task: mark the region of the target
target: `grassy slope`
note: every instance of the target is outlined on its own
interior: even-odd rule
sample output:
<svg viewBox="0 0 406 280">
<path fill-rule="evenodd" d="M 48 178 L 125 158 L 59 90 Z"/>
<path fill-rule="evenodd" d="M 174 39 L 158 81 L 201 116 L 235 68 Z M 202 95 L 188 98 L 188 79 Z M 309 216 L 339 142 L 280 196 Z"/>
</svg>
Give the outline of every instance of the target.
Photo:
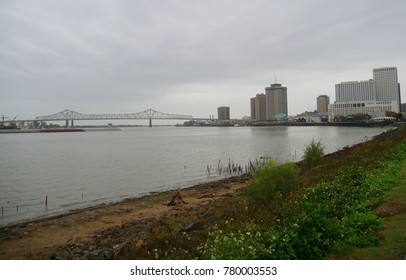
<svg viewBox="0 0 406 280">
<path fill-rule="evenodd" d="M 404 259 L 406 256 L 406 180 L 406 160 L 404 160 L 400 171 L 401 179 L 396 182 L 391 190 L 388 191 L 385 195 L 385 203 L 376 209 L 376 210 L 383 218 L 381 231 L 379 233 L 381 239 L 378 246 L 356 249 L 345 257 L 349 259 L 385 260 L 389 260 Z"/>
<path fill-rule="evenodd" d="M 286 202 L 268 209 L 267 222 L 255 221 L 254 226 L 241 224 L 238 230 L 228 228 L 216 229 L 206 248 L 210 250 L 203 258 L 238 259 L 249 259 L 254 258 L 271 259 L 400 259 L 406 252 L 404 236 L 405 232 L 404 207 L 404 187 L 406 183 L 405 150 L 406 128 L 404 128 L 381 135 L 373 140 L 328 157 L 324 164 L 306 171 L 306 166 L 301 177 L 301 188 L 295 189 Z M 373 212 L 384 218 L 381 224 Z M 272 184 L 271 175 L 263 184 Z M 254 229 L 257 234 L 255 239 L 250 234 Z M 277 225 L 280 217 L 283 221 L 281 226 Z M 285 211 L 285 206 L 293 210 Z M 398 173 L 402 166 L 402 174 Z M 370 249 L 355 249 L 359 247 Z M 387 202 L 382 204 L 385 197 Z M 378 236 L 375 234 L 381 229 Z M 387 195 L 382 199 L 382 194 Z"/>
</svg>

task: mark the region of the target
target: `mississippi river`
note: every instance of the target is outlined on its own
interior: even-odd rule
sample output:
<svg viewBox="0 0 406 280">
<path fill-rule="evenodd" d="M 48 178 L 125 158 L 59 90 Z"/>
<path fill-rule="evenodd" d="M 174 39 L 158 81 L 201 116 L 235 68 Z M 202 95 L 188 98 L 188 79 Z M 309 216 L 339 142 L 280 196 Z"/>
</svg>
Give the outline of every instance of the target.
<svg viewBox="0 0 406 280">
<path fill-rule="evenodd" d="M 191 186 L 198 183 L 223 178 L 226 174 L 219 174 L 216 170 L 229 164 L 239 165 L 244 169 L 248 162 L 264 157 L 271 157 L 279 161 L 300 160 L 306 147 L 313 139 L 322 143 L 327 154 L 366 140 L 387 130 L 384 128 L 323 127 L 142 127 L 140 128 L 124 128 L 120 131 L 106 131 L 62 133 L 0 134 L 0 157 L 0 227 L 24 220 L 63 213 L 76 209 L 99 204 L 113 202 L 154 192 Z"/>
</svg>

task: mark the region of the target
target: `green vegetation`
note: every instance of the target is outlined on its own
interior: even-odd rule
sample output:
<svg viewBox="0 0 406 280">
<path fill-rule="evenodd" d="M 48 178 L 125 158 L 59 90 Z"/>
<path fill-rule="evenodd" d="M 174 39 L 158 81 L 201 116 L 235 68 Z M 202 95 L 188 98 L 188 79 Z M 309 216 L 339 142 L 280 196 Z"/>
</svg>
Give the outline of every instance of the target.
<svg viewBox="0 0 406 280">
<path fill-rule="evenodd" d="M 406 160 L 406 127 L 402 127 L 394 131 L 390 131 L 362 144 L 325 156 L 321 143 L 312 141 L 306 149 L 302 164 L 286 163 L 280 164 L 270 161 L 254 175 L 254 181 L 239 196 L 225 199 L 222 205 L 214 205 L 204 222 L 202 228 L 195 233 L 178 233 L 176 222 L 171 222 L 156 227 L 156 232 L 146 238 L 148 243 L 144 250 L 149 252 L 143 258 L 223 259 L 401 259 L 406 253 Z M 395 213 L 382 214 L 388 205 L 397 205 Z M 121 257 L 138 258 L 142 256 L 133 252 Z"/>
<path fill-rule="evenodd" d="M 263 168 L 260 169 L 254 176 L 255 180 L 253 184 L 248 187 L 243 193 L 246 196 L 248 204 L 250 208 L 259 208 L 276 206 L 274 205 L 282 202 L 284 197 L 292 190 L 298 186 L 300 171 L 296 168 L 294 164 L 290 162 L 282 164 L 278 164 L 276 161 L 268 160 Z"/>
<path fill-rule="evenodd" d="M 378 245 L 364 248 L 358 248 L 356 249 L 346 256 L 346 258 L 357 259 L 379 259 L 383 260 L 398 259 L 403 259 L 406 254 L 406 160 L 401 161 L 401 168 L 399 174 L 399 180 L 397 180 L 391 185 L 393 186 L 383 197 L 384 203 L 377 207 L 373 212 L 382 217 L 382 223 L 378 234 L 380 240 Z"/>
<path fill-rule="evenodd" d="M 293 202 L 283 214 L 269 217 L 267 221 L 256 221 L 234 230 L 213 228 L 205 245 L 204 258 L 217 259 L 326 259 L 331 255 L 344 254 L 353 248 L 377 245 L 379 240 L 377 234 L 380 224 L 380 218 L 373 214 L 372 210 L 382 201 L 381 196 L 390 186 L 399 167 L 399 162 L 383 166 L 376 172 L 368 174 L 359 169 L 347 169 L 333 182 L 320 182 L 316 187 L 305 190 L 301 201 Z"/>
<path fill-rule="evenodd" d="M 324 148 L 320 141 L 316 143 L 313 139 L 309 146 L 307 146 L 304 152 L 304 155 L 302 159 L 303 160 L 303 164 L 308 168 L 309 168 L 322 164 L 324 161 Z"/>
</svg>

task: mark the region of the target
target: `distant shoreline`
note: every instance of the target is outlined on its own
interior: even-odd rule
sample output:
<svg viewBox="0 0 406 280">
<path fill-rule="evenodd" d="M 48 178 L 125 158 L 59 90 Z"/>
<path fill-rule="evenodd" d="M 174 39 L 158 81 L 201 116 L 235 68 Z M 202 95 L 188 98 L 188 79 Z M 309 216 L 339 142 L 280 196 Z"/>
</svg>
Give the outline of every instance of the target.
<svg viewBox="0 0 406 280">
<path fill-rule="evenodd" d="M 265 124 L 256 124 L 251 126 L 326 126 L 343 127 L 341 126 L 348 127 L 383 127 L 387 125 L 392 124 L 392 122 L 359 122 L 361 123 L 353 122 L 346 122 L 340 123 L 336 122 L 338 123 L 285 123 Z"/>
</svg>

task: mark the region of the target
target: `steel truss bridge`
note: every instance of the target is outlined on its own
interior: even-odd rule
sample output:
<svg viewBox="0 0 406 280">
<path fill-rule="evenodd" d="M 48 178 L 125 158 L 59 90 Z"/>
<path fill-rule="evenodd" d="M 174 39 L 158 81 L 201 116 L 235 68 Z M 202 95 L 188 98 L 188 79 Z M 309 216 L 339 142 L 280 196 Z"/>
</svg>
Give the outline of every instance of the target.
<svg viewBox="0 0 406 280">
<path fill-rule="evenodd" d="M 191 115 L 170 114 L 159 112 L 155 110 L 151 109 L 146 110 L 138 113 L 126 114 L 85 114 L 77 112 L 70 110 L 65 110 L 61 112 L 55 114 L 44 116 L 39 116 L 34 120 L 41 121 L 66 121 L 66 126 L 68 126 L 70 120 L 71 122 L 71 126 L 73 126 L 73 122 L 79 120 L 120 120 L 143 119 L 149 119 L 149 126 L 152 127 L 152 119 L 162 119 L 185 120 L 190 120 L 192 121 L 197 120 Z M 198 120 L 203 120 L 202 118 Z"/>
</svg>

